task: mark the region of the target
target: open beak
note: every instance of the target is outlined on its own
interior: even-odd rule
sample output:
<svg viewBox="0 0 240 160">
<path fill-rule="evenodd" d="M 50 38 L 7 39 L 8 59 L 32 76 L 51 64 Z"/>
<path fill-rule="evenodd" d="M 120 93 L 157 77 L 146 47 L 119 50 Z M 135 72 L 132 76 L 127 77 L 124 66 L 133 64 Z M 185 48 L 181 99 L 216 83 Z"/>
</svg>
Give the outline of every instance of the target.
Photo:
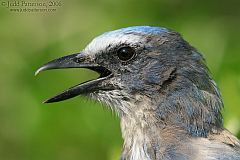
<svg viewBox="0 0 240 160">
<path fill-rule="evenodd" d="M 48 70 L 58 69 L 69 68 L 87 68 L 91 70 L 96 71 L 100 76 L 96 79 L 85 82 L 72 87 L 55 96 L 44 101 L 44 103 L 48 103 L 57 102 L 72 98 L 81 94 L 84 94 L 92 92 L 100 89 L 100 83 L 105 80 L 109 78 L 112 74 L 109 70 L 104 67 L 97 64 L 93 64 L 95 63 L 90 60 L 90 58 L 81 53 L 78 53 L 66 56 L 65 56 L 51 61 L 45 64 L 36 71 L 35 74 L 36 75 L 43 71 Z"/>
</svg>

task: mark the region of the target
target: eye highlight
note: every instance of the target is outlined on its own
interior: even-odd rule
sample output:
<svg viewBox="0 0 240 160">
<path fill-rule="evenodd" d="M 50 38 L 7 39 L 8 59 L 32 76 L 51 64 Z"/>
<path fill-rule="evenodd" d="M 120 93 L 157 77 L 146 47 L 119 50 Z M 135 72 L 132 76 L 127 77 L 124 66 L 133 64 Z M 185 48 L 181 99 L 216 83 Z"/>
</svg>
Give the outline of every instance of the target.
<svg viewBox="0 0 240 160">
<path fill-rule="evenodd" d="M 117 54 L 118 58 L 122 61 L 128 61 L 132 59 L 135 55 L 135 50 L 133 48 L 126 46 L 128 47 L 122 47 L 117 50 Z"/>
</svg>

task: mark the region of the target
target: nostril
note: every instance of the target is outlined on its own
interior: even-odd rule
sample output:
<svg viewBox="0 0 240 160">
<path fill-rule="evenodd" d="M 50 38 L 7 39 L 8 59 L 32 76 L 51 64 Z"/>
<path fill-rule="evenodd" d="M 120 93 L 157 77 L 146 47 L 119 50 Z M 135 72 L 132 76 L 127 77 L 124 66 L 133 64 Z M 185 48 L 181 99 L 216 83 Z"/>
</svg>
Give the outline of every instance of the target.
<svg viewBox="0 0 240 160">
<path fill-rule="evenodd" d="M 72 60 L 77 63 L 81 63 L 85 61 L 85 58 L 83 57 L 74 57 Z"/>
</svg>

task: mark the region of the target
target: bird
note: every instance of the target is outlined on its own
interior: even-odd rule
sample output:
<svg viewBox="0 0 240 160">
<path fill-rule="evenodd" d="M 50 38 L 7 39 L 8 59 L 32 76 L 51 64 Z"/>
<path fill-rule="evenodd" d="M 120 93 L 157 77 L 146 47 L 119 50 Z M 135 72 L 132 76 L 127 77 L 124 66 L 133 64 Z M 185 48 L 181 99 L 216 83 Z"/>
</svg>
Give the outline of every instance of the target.
<svg viewBox="0 0 240 160">
<path fill-rule="evenodd" d="M 120 124 L 123 140 L 122 154 L 119 156 L 121 160 L 240 160 L 240 141 L 231 132 L 224 128 L 223 123 L 223 118 L 221 112 L 224 106 L 220 92 L 206 64 L 204 57 L 197 49 L 192 46 L 177 32 L 168 28 L 152 26 L 132 26 L 103 33 L 92 40 L 82 51 L 53 60 L 41 66 L 35 73 L 36 75 L 41 72 L 46 70 L 70 68 L 82 68 L 89 69 L 98 73 L 99 77 L 76 85 L 46 100 L 44 103 L 51 103 L 66 100 L 80 95 L 90 98 L 106 105 L 108 108 L 116 113 L 120 120 Z"/>
</svg>

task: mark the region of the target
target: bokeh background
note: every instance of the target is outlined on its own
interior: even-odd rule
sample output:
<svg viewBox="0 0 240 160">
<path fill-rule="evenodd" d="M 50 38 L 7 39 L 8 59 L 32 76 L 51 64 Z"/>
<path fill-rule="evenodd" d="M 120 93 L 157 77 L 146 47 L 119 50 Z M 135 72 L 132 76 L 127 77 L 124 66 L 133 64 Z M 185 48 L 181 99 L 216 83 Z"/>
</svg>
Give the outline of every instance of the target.
<svg viewBox="0 0 240 160">
<path fill-rule="evenodd" d="M 57 12 L 47 13 L 20 13 L 12 12 L 0 4 L 0 160 L 74 160 L 78 159 L 87 160 L 114 160 L 119 158 L 122 142 L 118 118 L 96 102 L 80 97 L 54 104 L 41 104 L 43 100 L 71 86 L 86 80 L 97 77 L 96 73 L 82 69 L 76 69 L 46 72 L 35 77 L 34 72 L 42 64 L 52 59 L 68 54 L 77 52 L 84 48 L 91 39 L 103 32 L 134 25 L 145 25 L 162 26 L 173 29 L 181 33 L 184 38 L 204 54 L 207 63 L 221 91 L 225 106 L 223 113 L 226 127 L 240 138 L 240 17 L 240 0 L 230 0 L 226 1 L 216 0 L 203 0 L 199 1 L 187 0 L 183 1 L 179 0 L 123 0 L 119 1 L 109 0 L 62 0 L 62 6 L 57 8 Z"/>
</svg>

